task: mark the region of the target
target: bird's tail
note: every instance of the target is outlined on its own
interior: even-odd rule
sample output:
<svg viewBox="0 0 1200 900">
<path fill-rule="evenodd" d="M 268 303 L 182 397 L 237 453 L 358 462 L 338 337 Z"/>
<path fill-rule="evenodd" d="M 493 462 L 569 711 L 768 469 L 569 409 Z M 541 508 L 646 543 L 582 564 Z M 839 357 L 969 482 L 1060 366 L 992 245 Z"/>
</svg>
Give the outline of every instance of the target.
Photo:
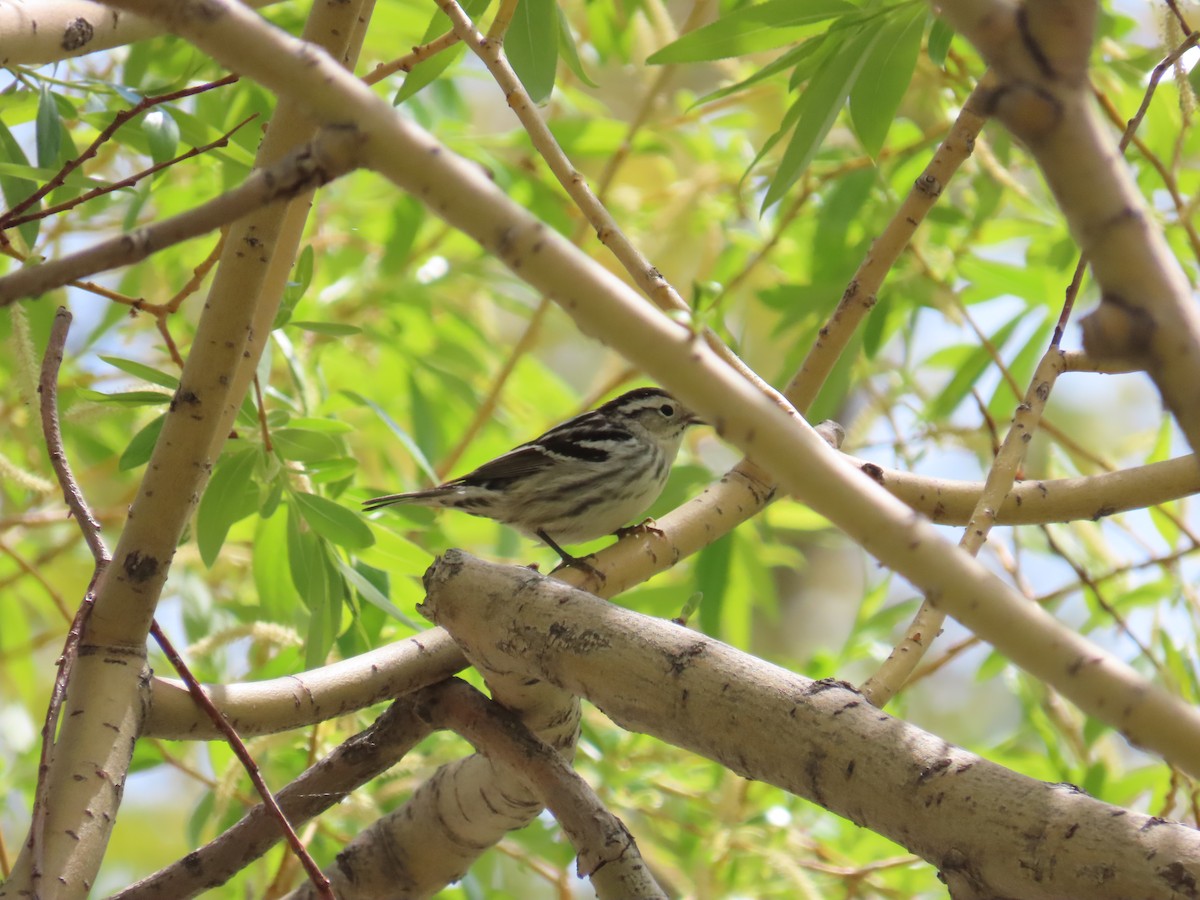
<svg viewBox="0 0 1200 900">
<path fill-rule="evenodd" d="M 407 503 L 426 504 L 432 500 L 436 500 L 445 496 L 447 492 L 443 486 L 421 491 L 385 495 L 369 499 L 363 502 L 363 512 L 370 512 L 388 506 Z"/>
</svg>

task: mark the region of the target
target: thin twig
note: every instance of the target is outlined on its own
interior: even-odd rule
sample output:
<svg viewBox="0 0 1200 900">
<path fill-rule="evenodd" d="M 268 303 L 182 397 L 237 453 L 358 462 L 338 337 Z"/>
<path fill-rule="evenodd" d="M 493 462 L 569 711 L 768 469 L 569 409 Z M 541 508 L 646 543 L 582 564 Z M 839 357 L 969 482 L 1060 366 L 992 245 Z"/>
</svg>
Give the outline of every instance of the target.
<svg viewBox="0 0 1200 900">
<path fill-rule="evenodd" d="M 31 221 L 43 219 L 74 208 L 100 196 L 130 187 L 158 172 L 205 153 L 228 146 L 230 138 L 239 130 L 259 116 L 256 112 L 237 124 L 231 129 L 216 139 L 204 145 L 196 146 L 173 158 L 156 164 L 113 183 L 93 189 L 60 204 L 32 213 L 12 218 L 4 227 L 16 227 Z"/>
<path fill-rule="evenodd" d="M 0 307 L 22 297 L 40 294 L 84 276 L 137 262 L 165 247 L 216 229 L 262 207 L 287 200 L 302 191 L 325 184 L 357 166 L 358 134 L 352 129 L 328 127 L 321 130 L 313 141 L 300 147 L 271 167 L 257 170 L 238 187 L 187 211 L 42 265 L 20 269 L 0 278 Z"/>
<path fill-rule="evenodd" d="M 236 82 L 238 75 L 230 75 L 219 80 L 161 95 L 143 98 L 138 104 L 117 114 L 112 121 L 83 152 L 63 165 L 59 172 L 32 194 L 14 206 L 0 218 L 0 231 L 13 226 L 15 218 L 65 182 L 66 178 L 88 160 L 95 156 L 101 146 L 123 125 L 138 115 L 156 105 L 177 100 Z"/>
<path fill-rule="evenodd" d="M 424 44 L 413 47 L 410 53 L 389 62 L 380 64 L 361 79 L 365 84 L 372 85 L 400 71 L 409 72 L 418 64 L 453 46 L 459 42 L 459 38 L 452 30 Z"/>
<path fill-rule="evenodd" d="M 329 881 L 304 846 L 264 780 L 256 763 L 236 731 L 215 706 L 157 623 L 152 621 L 150 632 L 161 649 L 185 683 L 196 704 L 206 713 L 223 735 L 250 778 L 261 798 L 268 813 L 279 825 L 291 850 L 300 861 L 310 879 L 321 896 L 331 900 L 336 900 Z"/>
</svg>

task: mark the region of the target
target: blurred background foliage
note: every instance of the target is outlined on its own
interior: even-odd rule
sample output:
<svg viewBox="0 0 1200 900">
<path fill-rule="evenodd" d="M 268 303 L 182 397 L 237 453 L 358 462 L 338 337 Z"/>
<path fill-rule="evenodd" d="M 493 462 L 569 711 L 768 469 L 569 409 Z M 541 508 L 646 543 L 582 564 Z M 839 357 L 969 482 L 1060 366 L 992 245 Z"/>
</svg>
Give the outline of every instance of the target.
<svg viewBox="0 0 1200 900">
<path fill-rule="evenodd" d="M 205 681 L 255 680 L 300 671 L 413 633 L 422 571 L 446 547 L 548 568 L 552 554 L 490 521 L 405 507 L 363 520 L 359 501 L 463 472 L 641 378 L 471 242 L 367 172 L 320 191 L 266 359 L 172 570 L 158 618 Z M 522 0 L 506 46 L 558 141 L 636 245 L 752 367 L 780 388 L 797 368 L 869 247 L 922 170 L 985 67 L 922 3 L 685 3 Z M 113 545 L 199 317 L 207 282 L 185 290 L 218 242 L 212 235 L 0 314 L 0 533 L 0 829 L 9 860 L 26 828 L 37 762 L 38 732 L 64 630 L 87 583 L 92 562 L 53 484 L 36 414 L 36 371 L 58 303 L 75 313 L 60 390 L 67 454 Z M 951 479 L 981 479 L 1056 322 L 1078 253 L 1033 165 L 1001 128 L 990 125 L 889 277 L 874 311 L 823 391 L 810 418 L 836 417 L 848 430 L 847 450 L 885 465 Z M 891 843 L 809 804 L 643 736 L 626 734 L 589 708 L 577 763 L 671 889 L 695 897 L 943 897 L 934 872 Z M 786 500 L 617 603 L 666 617 L 698 598 L 694 626 L 808 676 L 862 680 L 885 656 L 916 605 L 916 595 L 806 509 Z M 1095 522 L 996 530 L 982 556 L 989 565 L 1080 630 L 1193 702 L 1196 698 L 1196 515 L 1185 501 Z M 951 624 L 892 712 L 1032 777 L 1074 783 L 1110 802 L 1196 822 L 1196 788 L 1186 777 L 1135 751 Z M 246 177 L 274 98 L 245 79 L 152 108 L 121 128 L 39 207 L 68 202 L 200 146 L 221 144 L 57 214 L 9 227 L 5 270 L 187 209 Z M 226 75 L 180 39 L 168 37 L 45 67 L 6 69 L 0 89 L 0 188 L 12 208 L 136 102 Z M 375 87 L 441 140 L 485 168 L 505 192 L 614 270 L 620 270 L 558 187 L 481 64 L 459 47 Z M 226 746 L 142 742 L 99 890 L 117 887 L 185 853 L 237 819 L 254 798 Z M 1146 378 L 1078 374 L 1061 379 L 1022 472 L 1032 479 L 1094 473 L 1185 452 Z M 1191 53 L 1160 85 L 1127 160 L 1193 282 L 1200 257 L 1192 222 L 1198 178 Z M 1095 92 L 1120 125 L 1138 109 L 1152 69 L 1177 41 L 1160 4 L 1106 7 L 1093 59 Z M 556 897 L 571 892 L 572 851 L 546 817 L 493 849 L 447 897 Z M 466 745 L 440 735 L 305 832 L 317 860 L 330 860 L 346 840 Z M 364 73 L 447 29 L 427 2 L 388 0 L 377 5 L 358 71 Z M 371 709 L 309 730 L 249 742 L 275 787 L 372 719 Z M 737 460 L 711 432 L 692 437 L 655 512 L 677 506 Z M 266 896 L 295 877 L 291 859 L 276 849 L 225 891 Z M 263 11 L 276 24 L 299 34 L 307 6 L 289 1 Z M 496 5 L 479 0 L 466 8 L 486 25 Z M 1076 316 L 1096 301 L 1086 279 Z"/>
</svg>

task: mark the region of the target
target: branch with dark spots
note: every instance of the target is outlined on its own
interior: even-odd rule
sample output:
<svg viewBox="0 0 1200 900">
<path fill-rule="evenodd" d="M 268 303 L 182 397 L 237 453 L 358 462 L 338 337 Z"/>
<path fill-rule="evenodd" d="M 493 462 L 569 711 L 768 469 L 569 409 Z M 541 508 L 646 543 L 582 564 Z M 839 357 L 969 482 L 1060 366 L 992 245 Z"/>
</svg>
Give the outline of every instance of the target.
<svg viewBox="0 0 1200 900">
<path fill-rule="evenodd" d="M 159 564 L 157 559 L 152 556 L 144 556 L 138 551 L 134 550 L 127 555 L 122 564 L 122 569 L 129 580 L 135 583 L 140 583 L 154 578 L 158 572 Z"/>
<path fill-rule="evenodd" d="M 1056 74 L 1048 58 L 1032 33 L 1030 27 L 1028 11 L 1024 5 L 1019 5 L 1016 10 L 1016 22 L 1018 32 L 1027 51 L 1045 78 L 1052 81 Z"/>
</svg>

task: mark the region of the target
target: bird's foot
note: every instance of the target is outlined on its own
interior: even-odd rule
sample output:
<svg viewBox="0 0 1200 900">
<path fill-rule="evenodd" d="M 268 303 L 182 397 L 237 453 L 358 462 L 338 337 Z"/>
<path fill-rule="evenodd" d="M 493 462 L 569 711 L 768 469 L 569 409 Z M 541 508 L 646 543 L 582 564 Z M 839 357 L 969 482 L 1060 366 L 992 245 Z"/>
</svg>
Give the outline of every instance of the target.
<svg viewBox="0 0 1200 900">
<path fill-rule="evenodd" d="M 561 564 L 554 569 L 550 574 L 551 576 L 568 568 L 573 568 L 595 578 L 601 586 L 607 581 L 605 574 L 591 564 L 585 559 L 571 556 L 573 557 L 563 557 Z"/>
<path fill-rule="evenodd" d="M 665 532 L 658 526 L 653 518 L 648 517 L 640 523 L 630 526 L 618 528 L 613 534 L 620 539 L 633 535 L 653 535 L 661 537 L 665 536 Z"/>
<path fill-rule="evenodd" d="M 536 533 L 538 537 L 556 552 L 562 561 L 561 565 L 557 567 L 551 572 L 551 576 L 567 567 L 573 568 L 593 577 L 597 580 L 598 584 L 603 585 L 606 581 L 606 575 L 582 558 L 576 557 L 564 550 L 543 530 L 539 529 Z"/>
</svg>

